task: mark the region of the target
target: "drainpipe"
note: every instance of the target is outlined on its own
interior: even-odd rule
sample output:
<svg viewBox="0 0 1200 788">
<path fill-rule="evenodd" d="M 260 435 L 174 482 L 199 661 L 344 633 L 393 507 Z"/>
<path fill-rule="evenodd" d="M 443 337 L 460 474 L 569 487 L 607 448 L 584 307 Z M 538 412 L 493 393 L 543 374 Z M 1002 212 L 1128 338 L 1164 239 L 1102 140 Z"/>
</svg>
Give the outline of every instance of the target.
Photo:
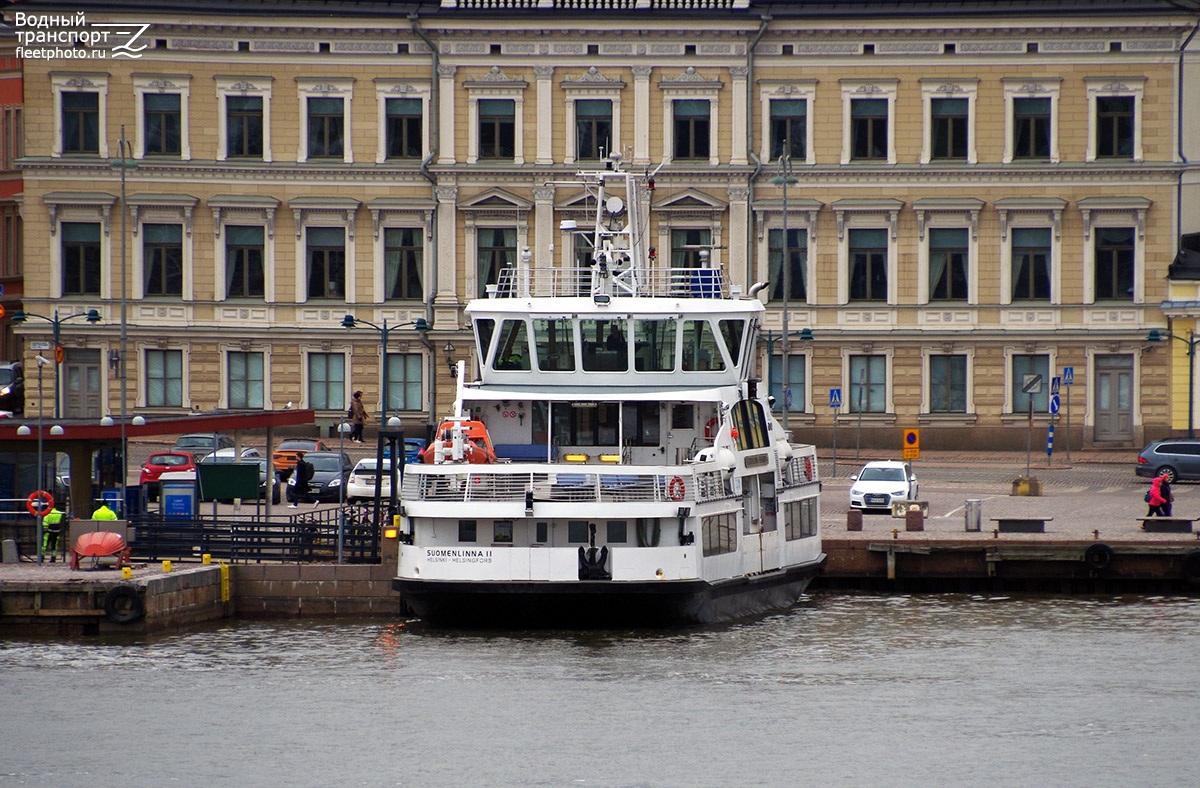
<svg viewBox="0 0 1200 788">
<path fill-rule="evenodd" d="M 1184 61 L 1187 48 L 1200 30 L 1200 22 L 1198 22 L 1180 47 L 1178 62 L 1177 113 L 1177 137 L 1178 151 L 1181 167 L 1177 182 L 1177 192 L 1175 205 L 1177 236 L 1177 253 L 1182 250 L 1181 240 L 1183 231 L 1182 224 L 1182 189 L 1185 172 L 1190 163 L 1185 153 L 1184 136 L 1184 78 L 1185 72 Z"/>
<path fill-rule="evenodd" d="M 440 135 L 440 84 L 439 69 L 440 61 L 438 48 L 419 25 L 419 15 L 414 11 L 408 17 L 412 30 L 431 50 L 431 84 L 429 117 L 430 135 L 430 151 L 420 165 L 420 174 L 430 183 L 433 208 L 430 216 L 429 251 L 425 263 L 427 295 L 424 303 L 427 323 L 433 327 L 433 304 L 437 294 L 438 213 L 437 178 L 429 168 L 438 155 Z M 421 340 L 428 353 L 429 407 L 429 427 L 436 425 L 436 391 L 437 359 L 431 343 L 422 332 Z M 426 438 L 433 438 L 430 433 Z"/>
<path fill-rule="evenodd" d="M 755 216 L 753 209 L 755 183 L 764 166 L 759 156 L 755 153 L 753 125 L 751 121 L 755 116 L 754 109 L 756 98 L 753 88 L 754 82 L 754 65 L 755 49 L 773 18 L 769 15 L 762 15 L 760 19 L 760 27 L 747 49 L 747 84 L 746 113 L 747 121 L 746 138 L 747 152 L 755 164 L 754 170 L 748 177 L 748 224 L 749 236 L 752 240 L 756 235 L 754 230 Z M 746 263 L 745 280 L 748 285 L 756 281 L 754 274 L 757 255 L 752 253 Z M 754 250 L 756 245 L 749 243 L 749 249 Z"/>
</svg>

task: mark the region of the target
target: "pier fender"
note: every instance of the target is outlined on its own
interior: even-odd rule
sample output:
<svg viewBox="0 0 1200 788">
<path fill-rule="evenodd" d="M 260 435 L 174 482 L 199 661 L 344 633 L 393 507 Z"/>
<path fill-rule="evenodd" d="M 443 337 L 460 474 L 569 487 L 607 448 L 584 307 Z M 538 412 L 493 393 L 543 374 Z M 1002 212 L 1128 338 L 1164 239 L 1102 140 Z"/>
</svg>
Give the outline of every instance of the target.
<svg viewBox="0 0 1200 788">
<path fill-rule="evenodd" d="M 1182 575 L 1184 580 L 1188 583 L 1194 585 L 1200 584 L 1200 550 L 1194 550 L 1186 555 L 1183 559 L 1182 566 Z"/>
<path fill-rule="evenodd" d="M 118 585 L 109 590 L 105 597 L 104 608 L 107 618 L 114 623 L 125 624 L 132 623 L 142 618 L 145 612 L 145 606 L 144 601 L 136 588 L 131 585 Z"/>
<path fill-rule="evenodd" d="M 1106 544 L 1098 543 L 1089 546 L 1085 551 L 1083 557 L 1084 562 L 1091 568 L 1097 570 L 1102 570 L 1107 568 L 1111 564 L 1114 554 L 1112 548 Z"/>
</svg>

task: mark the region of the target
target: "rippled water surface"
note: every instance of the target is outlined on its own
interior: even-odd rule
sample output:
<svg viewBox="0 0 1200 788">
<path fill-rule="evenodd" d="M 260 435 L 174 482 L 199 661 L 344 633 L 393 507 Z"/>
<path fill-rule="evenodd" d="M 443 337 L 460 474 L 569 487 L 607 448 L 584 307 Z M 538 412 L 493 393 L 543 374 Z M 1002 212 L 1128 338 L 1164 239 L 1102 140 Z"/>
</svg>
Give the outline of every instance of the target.
<svg viewBox="0 0 1200 788">
<path fill-rule="evenodd" d="M 0 785 L 363 785 L 600 786 L 1001 785 L 1108 786 L 1192 784 L 1200 709 L 1194 662 L 1200 652 L 1200 601 L 1184 599 L 989 599 L 961 596 L 827 596 L 812 597 L 789 612 L 725 627 L 664 632 L 554 632 L 490 633 L 431 630 L 410 622 L 240 622 L 149 639 L 0 640 Z"/>
</svg>

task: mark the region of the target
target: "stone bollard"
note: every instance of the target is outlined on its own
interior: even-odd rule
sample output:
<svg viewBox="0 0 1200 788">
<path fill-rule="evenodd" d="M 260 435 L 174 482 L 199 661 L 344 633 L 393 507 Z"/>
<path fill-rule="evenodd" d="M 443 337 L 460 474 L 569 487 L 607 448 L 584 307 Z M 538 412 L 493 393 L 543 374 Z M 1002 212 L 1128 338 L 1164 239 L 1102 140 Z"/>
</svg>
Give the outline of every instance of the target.
<svg viewBox="0 0 1200 788">
<path fill-rule="evenodd" d="M 847 512 L 847 531 L 863 531 L 863 515 L 861 511 L 856 509 L 852 509 Z"/>
<path fill-rule="evenodd" d="M 905 517 L 906 531 L 924 531 L 924 515 L 920 509 L 911 509 L 905 512 Z"/>
</svg>

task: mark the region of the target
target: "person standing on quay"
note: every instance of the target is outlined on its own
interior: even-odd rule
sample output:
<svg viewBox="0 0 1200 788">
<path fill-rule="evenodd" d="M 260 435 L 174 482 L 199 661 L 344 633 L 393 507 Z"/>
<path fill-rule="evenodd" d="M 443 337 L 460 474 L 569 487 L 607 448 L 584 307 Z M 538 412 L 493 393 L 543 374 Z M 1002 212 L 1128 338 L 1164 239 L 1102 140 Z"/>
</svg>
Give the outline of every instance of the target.
<svg viewBox="0 0 1200 788">
<path fill-rule="evenodd" d="M 352 442 L 363 443 L 363 431 L 367 415 L 366 409 L 362 402 L 362 391 L 358 390 L 353 393 L 349 411 L 352 426 L 352 430 L 350 438 Z"/>
</svg>

